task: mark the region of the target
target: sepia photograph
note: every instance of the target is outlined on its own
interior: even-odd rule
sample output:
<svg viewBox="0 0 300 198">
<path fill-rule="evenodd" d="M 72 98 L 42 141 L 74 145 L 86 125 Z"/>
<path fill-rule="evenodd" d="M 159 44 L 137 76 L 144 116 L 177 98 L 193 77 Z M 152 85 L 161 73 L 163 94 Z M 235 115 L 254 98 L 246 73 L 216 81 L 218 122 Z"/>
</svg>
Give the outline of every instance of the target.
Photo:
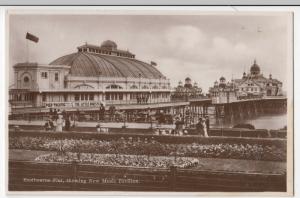
<svg viewBox="0 0 300 198">
<path fill-rule="evenodd" d="M 35 12 L 8 11 L 6 45 L 8 56 L 7 65 L 7 138 L 7 178 L 8 192 L 70 191 L 93 192 L 212 192 L 254 193 L 290 193 L 293 185 L 293 114 L 293 83 L 293 12 L 209 12 L 181 10 L 102 11 L 84 12 L 51 10 Z"/>
</svg>

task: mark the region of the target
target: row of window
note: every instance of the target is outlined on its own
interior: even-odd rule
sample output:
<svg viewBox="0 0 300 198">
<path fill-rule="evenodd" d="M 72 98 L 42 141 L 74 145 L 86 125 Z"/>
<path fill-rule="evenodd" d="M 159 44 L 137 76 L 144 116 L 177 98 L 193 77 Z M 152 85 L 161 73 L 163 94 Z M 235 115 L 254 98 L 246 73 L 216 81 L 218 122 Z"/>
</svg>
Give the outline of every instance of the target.
<svg viewBox="0 0 300 198">
<path fill-rule="evenodd" d="M 81 48 L 77 51 L 82 52 L 87 52 L 87 51 L 89 52 L 103 54 L 111 55 L 113 53 L 110 51 L 97 49 L 91 48 Z M 128 53 L 126 53 L 116 52 L 116 55 L 119 56 L 131 58 L 134 58 L 135 56 Z"/>
<path fill-rule="evenodd" d="M 75 101 L 77 101 L 82 100 L 80 101 L 87 100 L 92 100 L 90 101 L 94 100 L 94 94 L 75 94 Z"/>
<path fill-rule="evenodd" d="M 43 93 L 42 96 L 42 101 L 45 102 L 46 102 L 47 98 L 46 93 Z M 64 97 L 64 101 L 67 101 L 68 96 L 67 98 L 67 96 L 69 95 L 65 94 L 62 96 Z"/>
<path fill-rule="evenodd" d="M 48 72 L 41 72 L 41 78 L 46 79 L 48 78 Z M 55 81 L 58 81 L 59 79 L 59 74 L 57 71 L 55 74 Z"/>
<path fill-rule="evenodd" d="M 247 88 L 241 88 L 241 91 L 255 91 L 255 92 L 259 91 L 259 88 L 255 87 L 256 88 L 251 88 L 245 87 Z"/>
<path fill-rule="evenodd" d="M 105 95 L 105 99 L 108 100 L 123 100 L 123 94 L 117 93 L 106 93 Z"/>
<path fill-rule="evenodd" d="M 130 100 L 136 99 L 139 98 L 149 98 L 150 96 L 150 94 L 148 93 L 130 93 Z"/>
<path fill-rule="evenodd" d="M 83 93 L 79 94 L 79 93 L 74 95 L 76 96 L 74 97 L 75 101 L 93 101 L 94 99 L 94 94 L 92 93 Z M 123 93 L 106 93 L 105 95 L 105 99 L 108 100 L 123 100 Z M 133 100 L 139 98 L 150 98 L 150 94 L 148 93 L 130 93 L 130 100 Z M 151 93 L 152 99 L 163 98 L 168 98 L 169 96 L 169 94 L 165 93 Z M 46 100 L 46 95 L 44 92 L 42 95 L 42 101 L 45 102 Z M 67 101 L 67 94 L 64 94 L 64 101 Z"/>
<path fill-rule="evenodd" d="M 216 97 L 221 96 L 221 97 L 236 96 L 237 94 L 237 92 L 213 92 L 210 94 L 214 97 Z"/>
<path fill-rule="evenodd" d="M 48 73 L 46 72 L 41 72 L 41 78 L 46 79 L 48 78 Z"/>
<path fill-rule="evenodd" d="M 107 89 L 123 89 L 121 86 L 117 85 L 110 85 L 105 88 Z M 130 89 L 139 89 L 137 85 L 136 86 L 135 84 L 131 86 Z M 144 89 L 149 89 L 149 87 L 145 85 L 140 88 Z M 155 86 L 152 87 L 152 89 L 159 89 L 159 87 L 155 85 Z M 165 86 L 163 86 L 162 89 L 167 89 L 167 87 Z"/>
<path fill-rule="evenodd" d="M 33 99 L 34 98 L 32 93 L 25 93 L 23 94 L 14 94 L 10 95 L 10 100 L 17 101 L 32 101 Z"/>
<path fill-rule="evenodd" d="M 147 99 L 148 98 L 149 100 L 150 96 L 152 99 L 163 98 L 168 98 L 169 96 L 169 94 L 165 93 L 152 93 L 151 95 L 148 93 L 130 93 L 130 100 L 134 100 L 139 98 L 143 98 Z M 105 98 L 107 100 L 123 100 L 123 94 L 121 93 L 106 93 Z"/>
</svg>

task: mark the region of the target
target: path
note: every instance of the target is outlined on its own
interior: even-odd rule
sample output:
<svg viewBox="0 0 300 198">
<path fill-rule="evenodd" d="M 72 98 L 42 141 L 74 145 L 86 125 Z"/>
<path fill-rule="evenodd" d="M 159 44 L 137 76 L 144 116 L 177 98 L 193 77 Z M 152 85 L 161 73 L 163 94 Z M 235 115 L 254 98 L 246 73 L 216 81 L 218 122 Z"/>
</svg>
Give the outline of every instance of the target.
<svg viewBox="0 0 300 198">
<path fill-rule="evenodd" d="M 9 120 L 9 125 L 19 125 L 38 126 L 44 126 L 45 122 L 46 121 L 33 121 L 17 120 Z M 150 123 L 126 123 L 127 128 L 132 128 L 147 129 L 151 127 L 151 125 Z M 107 122 L 105 123 L 101 122 L 101 126 L 103 127 L 112 128 L 120 128 L 125 125 L 121 122 Z M 95 128 L 97 124 L 97 122 L 76 122 L 76 126 L 79 127 L 93 127 Z M 161 125 L 160 128 L 172 128 L 175 126 L 171 125 Z M 152 126 L 155 127 L 158 125 L 154 124 Z"/>
</svg>

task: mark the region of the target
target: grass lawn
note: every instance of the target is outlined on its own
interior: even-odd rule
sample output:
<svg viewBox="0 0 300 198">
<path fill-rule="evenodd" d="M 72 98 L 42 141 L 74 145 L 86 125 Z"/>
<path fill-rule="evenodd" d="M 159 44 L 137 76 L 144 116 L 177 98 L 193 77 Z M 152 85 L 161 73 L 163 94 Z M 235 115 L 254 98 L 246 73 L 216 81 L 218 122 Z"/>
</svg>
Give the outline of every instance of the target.
<svg viewBox="0 0 300 198">
<path fill-rule="evenodd" d="M 9 160 L 27 161 L 34 161 L 37 156 L 42 155 L 50 153 L 56 153 L 54 152 L 48 151 L 44 151 L 28 150 L 14 149 L 10 149 L 9 152 Z"/>
</svg>

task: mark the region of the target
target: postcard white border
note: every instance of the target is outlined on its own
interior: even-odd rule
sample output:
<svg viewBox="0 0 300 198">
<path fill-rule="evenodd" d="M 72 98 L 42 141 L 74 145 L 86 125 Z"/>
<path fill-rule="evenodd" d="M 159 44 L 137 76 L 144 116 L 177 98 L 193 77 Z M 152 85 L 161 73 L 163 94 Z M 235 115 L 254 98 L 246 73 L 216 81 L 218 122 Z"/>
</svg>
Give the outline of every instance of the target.
<svg viewBox="0 0 300 198">
<path fill-rule="evenodd" d="M 68 7 L 5 7 L 5 9 L 11 10 L 10 13 L 15 13 L 30 14 L 34 13 L 39 14 L 74 14 L 74 12 L 85 13 L 89 10 L 89 14 L 96 14 L 100 11 L 110 15 L 112 9 L 113 14 L 133 12 L 137 14 L 150 14 L 154 10 L 159 14 L 165 13 L 165 10 L 172 12 L 179 10 L 193 14 L 200 11 L 205 13 L 198 13 L 201 14 L 210 14 L 206 12 L 223 12 L 229 14 L 237 14 L 243 11 L 250 12 L 273 11 L 294 12 L 295 38 L 294 43 L 299 43 L 299 38 L 295 36 L 299 34 L 299 21 L 300 9 L 292 6 L 284 7 L 271 7 L 267 6 L 263 7 L 255 6 L 246 6 L 248 7 L 236 6 L 233 8 L 229 6 L 204 7 L 194 6 L 177 6 L 171 7 L 141 6 L 135 7 L 128 6 L 124 7 L 120 6 L 94 7 L 77 7 L 72 6 Z M 256 193 L 205 193 L 174 193 L 170 192 L 164 193 L 154 193 L 148 192 L 144 193 L 136 192 L 78 192 L 75 191 L 71 192 L 50 192 L 46 195 L 89 195 L 136 195 L 140 196 L 149 195 L 155 196 L 159 195 L 178 196 L 186 195 L 201 196 L 205 195 L 216 196 L 230 196 L 234 195 L 259 196 L 271 195 L 282 196 L 292 195 L 292 189 L 288 187 L 288 193 L 270 193 L 266 192 L 260 193 L 254 192 Z M 8 70 L 5 66 L 8 62 L 8 50 L 4 50 L 4 45 L 1 45 L 0 51 L 5 52 L 5 63 L 2 61 L 1 69 L 4 70 L 1 74 L 6 83 L 1 83 L 1 90 L 4 90 L 6 96 L 1 98 L 1 103 L 2 109 L 6 109 L 6 115 L 1 114 L 2 120 L 5 120 L 4 125 L 1 125 L 3 132 L 6 131 L 7 123 L 7 108 Z M 293 182 L 293 164 L 291 160 L 293 156 L 289 155 L 288 158 L 288 182 Z M 289 107 L 289 124 L 291 124 L 293 116 L 291 110 L 293 109 L 292 105 L 293 103 L 292 98 L 289 94 L 288 109 Z M 20 195 L 45 195 L 45 192 L 29 192 L 23 193 L 8 192 L 8 194 L 13 195 L 19 194 Z M 294 70 L 294 76 L 299 66 L 299 61 L 295 55 Z M 4 142 L 6 159 L 7 162 L 7 149 L 6 151 L 7 143 L 7 135 L 1 138 Z M 288 144 L 293 145 L 293 136 L 289 130 Z M 7 191 L 7 163 L 5 165 L 6 180 L 2 186 L 6 186 L 6 193 Z M 299 54 L 299 48 L 296 44 L 294 54 Z M 4 12 L 1 8 L 1 21 L 3 24 L 3 16 Z M 288 84 L 292 85 L 294 79 L 290 78 Z M 7 40 L 3 35 L 4 31 L 1 31 L 1 38 Z M 292 153 L 292 147 L 289 147 L 288 154 Z M 295 92 L 295 102 L 296 100 L 296 94 L 299 98 L 299 92 Z M 0 61 L 4 58 L 1 52 Z M 295 140 L 297 135 L 295 132 L 294 136 Z M 295 150 L 297 150 L 297 144 L 295 144 Z M 291 90 L 287 92 L 291 95 Z M 5 49 L 9 49 L 7 45 Z M 295 87 L 296 85 L 296 77 L 295 79 Z M 294 123 L 297 127 L 297 122 Z M 1 135 L 5 135 L 2 132 Z M 7 31 L 6 33 L 8 37 Z"/>
</svg>

